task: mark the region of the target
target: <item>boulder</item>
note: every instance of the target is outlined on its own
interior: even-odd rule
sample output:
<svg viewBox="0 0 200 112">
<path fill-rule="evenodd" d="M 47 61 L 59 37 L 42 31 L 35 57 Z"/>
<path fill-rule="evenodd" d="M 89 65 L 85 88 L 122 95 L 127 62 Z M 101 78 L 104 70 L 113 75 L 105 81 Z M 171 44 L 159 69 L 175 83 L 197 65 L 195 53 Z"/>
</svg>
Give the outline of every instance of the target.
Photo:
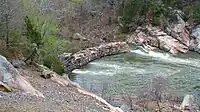
<svg viewBox="0 0 200 112">
<path fill-rule="evenodd" d="M 24 61 L 20 60 L 12 60 L 10 61 L 12 65 L 16 68 L 25 68 L 26 67 L 26 63 Z"/>
<path fill-rule="evenodd" d="M 184 99 L 180 107 L 180 109 L 184 112 L 196 112 L 198 109 L 196 104 L 195 103 L 195 99 L 193 95 L 186 95 L 184 98 Z"/>
<path fill-rule="evenodd" d="M 60 58 L 63 63 L 65 72 L 71 72 L 71 71 L 79 68 L 96 59 L 109 55 L 113 55 L 113 54 L 129 52 L 130 50 L 128 44 L 125 42 L 111 42 L 113 43 L 108 43 L 100 45 L 100 46 L 88 48 L 84 50 L 82 50 L 78 52 L 73 54 L 69 54 L 65 53 L 62 55 L 60 55 Z"/>
<path fill-rule="evenodd" d="M 200 25 L 198 26 L 192 30 L 192 32 L 191 36 L 195 38 L 194 39 L 193 42 L 190 43 L 193 43 L 192 49 L 197 52 L 200 53 Z"/>
<path fill-rule="evenodd" d="M 177 33 L 181 33 L 185 27 L 186 25 L 186 23 L 185 22 L 179 14 L 175 14 L 174 16 L 176 17 L 172 20 L 171 25 L 173 31 Z"/>
<path fill-rule="evenodd" d="M 74 82 L 72 82 L 69 78 L 67 74 L 63 74 L 63 76 L 60 76 L 55 72 L 51 70 L 47 67 L 46 66 L 37 64 L 37 66 L 40 70 L 42 73 L 43 74 L 39 75 L 45 79 L 50 79 L 55 82 L 62 86 L 67 86 L 72 85 L 76 87 L 79 87 L 80 89 L 80 85 L 78 83 Z"/>
<path fill-rule="evenodd" d="M 179 42 L 179 41 L 175 39 L 170 36 L 161 36 L 157 37 L 160 43 L 160 48 L 166 51 L 168 51 L 173 54 L 176 54 L 180 52 L 185 53 L 188 51 L 188 48 L 184 45 L 180 43 Z"/>
<path fill-rule="evenodd" d="M 87 41 L 87 39 L 80 34 L 79 33 L 75 33 L 72 37 L 72 39 L 76 40 L 80 40 Z"/>
<path fill-rule="evenodd" d="M 17 69 L 13 67 L 13 65 L 9 62 L 8 62 L 6 58 L 0 55 L 0 82 L 1 88 L 0 90 L 9 91 L 20 90 L 26 92 L 24 93 L 29 93 L 29 94 L 41 97 L 44 97 L 42 93 L 37 90 L 27 81 L 26 80 L 23 76 L 21 76 Z M 5 89 L 2 89 L 3 88 Z"/>
<path fill-rule="evenodd" d="M 121 109 L 125 112 L 129 112 L 130 111 L 130 107 L 128 107 L 128 106 L 124 104 L 120 106 L 120 110 Z"/>
<path fill-rule="evenodd" d="M 167 34 L 178 40 L 178 41 L 188 47 L 190 46 L 190 36 L 189 32 L 186 27 L 187 27 L 187 25 L 183 18 L 183 14 L 184 16 L 183 12 L 177 11 L 175 11 L 174 18 L 171 18 L 170 24 L 168 28 L 166 28 Z"/>
</svg>

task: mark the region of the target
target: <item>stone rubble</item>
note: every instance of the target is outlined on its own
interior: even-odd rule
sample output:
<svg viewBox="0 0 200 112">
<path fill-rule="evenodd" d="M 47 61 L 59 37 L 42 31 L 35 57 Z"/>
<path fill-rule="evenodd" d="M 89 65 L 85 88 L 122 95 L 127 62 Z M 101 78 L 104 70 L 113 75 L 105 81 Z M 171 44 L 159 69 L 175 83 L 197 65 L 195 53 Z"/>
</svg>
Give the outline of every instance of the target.
<svg viewBox="0 0 200 112">
<path fill-rule="evenodd" d="M 114 42 L 112 43 L 102 44 L 102 45 L 95 47 L 85 49 L 73 54 L 69 53 L 64 53 L 64 54 L 60 56 L 61 60 L 63 63 L 65 72 L 71 72 L 71 71 L 79 68 L 96 59 L 106 56 L 115 54 L 129 52 L 130 50 L 128 44 L 125 42 Z"/>
</svg>

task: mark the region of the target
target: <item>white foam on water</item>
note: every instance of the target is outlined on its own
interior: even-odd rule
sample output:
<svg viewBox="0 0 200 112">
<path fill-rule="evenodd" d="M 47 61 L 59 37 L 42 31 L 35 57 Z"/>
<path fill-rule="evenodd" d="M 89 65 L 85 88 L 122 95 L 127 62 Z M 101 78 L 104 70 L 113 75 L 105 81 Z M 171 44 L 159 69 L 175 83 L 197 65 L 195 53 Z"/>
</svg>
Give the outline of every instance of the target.
<svg viewBox="0 0 200 112">
<path fill-rule="evenodd" d="M 77 74 L 81 74 L 94 75 L 101 75 L 112 76 L 117 73 L 113 71 L 102 71 L 104 70 L 100 71 L 92 71 L 81 69 L 76 69 L 71 72 Z"/>
<path fill-rule="evenodd" d="M 101 67 L 109 68 L 118 69 L 119 69 L 123 66 L 118 65 L 114 63 L 110 62 L 109 63 L 107 62 L 101 61 L 103 62 L 91 62 L 88 64 Z"/>
<path fill-rule="evenodd" d="M 189 65 L 193 66 L 200 67 L 200 61 L 196 59 L 183 59 L 174 57 L 171 55 L 166 53 L 162 53 L 158 52 L 150 51 L 148 53 L 144 52 L 141 50 L 133 50 L 130 52 L 144 56 L 152 57 L 157 60 L 159 60 L 170 63 L 175 63 Z"/>
<path fill-rule="evenodd" d="M 95 68 L 101 68 L 103 71 L 114 72 L 120 73 L 124 71 L 135 71 L 137 73 L 141 73 L 145 71 L 144 69 L 139 69 L 136 67 L 135 67 L 131 64 L 125 63 L 127 64 L 113 61 L 101 61 L 99 62 L 90 62 L 89 64 L 93 66 L 95 66 Z M 105 68 L 107 69 L 104 69 Z"/>
<path fill-rule="evenodd" d="M 93 75 L 108 76 L 113 76 L 117 74 L 123 74 L 125 70 L 127 72 L 125 73 L 134 74 L 142 74 L 148 71 L 144 70 L 146 69 L 136 68 L 138 67 L 126 66 L 121 66 L 121 68 L 119 69 L 110 68 L 102 69 L 102 66 L 99 66 L 103 64 L 100 64 L 100 65 L 95 67 L 95 68 L 99 68 L 100 69 L 95 69 L 89 70 L 91 69 L 87 70 L 81 69 L 76 69 L 72 71 L 72 73 L 86 75 Z"/>
<path fill-rule="evenodd" d="M 145 56 L 149 56 L 158 58 L 167 59 L 171 56 L 168 54 L 161 53 L 157 52 L 149 51 L 148 53 L 144 52 L 141 50 L 133 50 L 130 52 L 134 53 Z"/>
<path fill-rule="evenodd" d="M 79 74 L 86 74 L 90 72 L 91 71 L 80 69 L 76 69 L 72 71 L 72 73 Z"/>
</svg>

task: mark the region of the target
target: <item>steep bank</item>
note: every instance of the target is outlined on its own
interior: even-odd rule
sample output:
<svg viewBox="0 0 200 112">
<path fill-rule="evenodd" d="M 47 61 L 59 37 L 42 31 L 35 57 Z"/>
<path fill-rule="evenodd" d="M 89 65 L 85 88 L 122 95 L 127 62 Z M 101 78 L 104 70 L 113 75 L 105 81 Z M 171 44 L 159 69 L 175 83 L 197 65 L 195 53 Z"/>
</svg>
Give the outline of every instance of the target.
<svg viewBox="0 0 200 112">
<path fill-rule="evenodd" d="M 35 88 L 43 93 L 45 98 L 41 98 L 33 96 L 28 95 L 21 92 L 9 93 L 0 92 L 0 111 L 3 112 L 20 112 L 24 111 L 33 112 L 45 112 L 49 111 L 54 112 L 83 112 L 87 111 L 90 112 L 94 111 L 111 112 L 119 112 L 115 110 L 111 110 L 112 106 L 109 106 L 93 96 L 91 96 L 91 93 L 83 92 L 86 90 L 81 89 L 77 89 L 77 87 L 71 85 L 67 86 L 63 86 L 48 79 L 44 79 L 40 77 L 41 73 L 34 70 L 30 68 L 28 68 L 25 70 L 19 69 L 20 73 L 28 80 L 30 81 L 30 82 Z"/>
</svg>

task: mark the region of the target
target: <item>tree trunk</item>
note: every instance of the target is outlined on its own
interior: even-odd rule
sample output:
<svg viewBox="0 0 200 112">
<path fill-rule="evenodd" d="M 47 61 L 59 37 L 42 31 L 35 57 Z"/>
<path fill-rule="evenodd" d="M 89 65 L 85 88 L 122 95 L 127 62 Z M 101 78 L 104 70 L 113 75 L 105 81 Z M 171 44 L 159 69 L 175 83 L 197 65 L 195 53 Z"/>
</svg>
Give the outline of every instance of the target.
<svg viewBox="0 0 200 112">
<path fill-rule="evenodd" d="M 5 18 L 6 32 L 6 42 L 7 50 L 9 47 L 9 28 L 8 23 L 9 25 L 8 20 L 8 14 L 5 14 Z"/>
</svg>

